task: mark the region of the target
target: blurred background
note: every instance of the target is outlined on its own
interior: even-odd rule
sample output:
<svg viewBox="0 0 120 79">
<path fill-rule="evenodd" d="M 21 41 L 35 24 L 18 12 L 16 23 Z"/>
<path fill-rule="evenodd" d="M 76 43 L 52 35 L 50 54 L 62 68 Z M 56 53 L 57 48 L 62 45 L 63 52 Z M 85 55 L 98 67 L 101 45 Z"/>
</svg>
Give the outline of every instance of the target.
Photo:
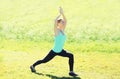
<svg viewBox="0 0 120 79">
<path fill-rule="evenodd" d="M 21 1 L 15 0 L 0 0 L 0 40 L 5 39 L 23 40 L 27 39 L 28 40 L 35 41 L 39 41 L 43 40 L 48 41 L 53 41 L 53 33 L 54 21 L 55 17 L 59 14 L 59 6 L 63 7 L 65 15 L 66 15 L 68 21 L 66 31 L 66 33 L 68 37 L 68 41 L 71 42 L 75 42 L 94 41 L 116 41 L 114 42 L 120 41 L 120 22 L 119 24 L 120 18 L 120 1 L 118 0 L 73 0 L 47 0 L 19 0 Z"/>
<path fill-rule="evenodd" d="M 43 75 L 36 76 L 31 73 L 29 67 L 35 60 L 42 59 L 48 52 L 53 46 L 54 42 L 54 20 L 59 13 L 59 7 L 60 5 L 63 9 L 68 22 L 65 31 L 67 38 L 64 48 L 74 54 L 75 60 L 75 70 L 78 75 L 83 79 L 120 79 L 120 23 L 120 0 L 0 0 L 0 70 L 0 79 L 74 79 L 68 76 L 68 66 L 67 62 L 68 60 L 61 57 L 56 57 L 52 62 L 45 65 L 41 65 L 36 68 L 38 72 L 43 73 Z M 76 79 L 81 79 L 79 78 L 73 78 Z"/>
</svg>

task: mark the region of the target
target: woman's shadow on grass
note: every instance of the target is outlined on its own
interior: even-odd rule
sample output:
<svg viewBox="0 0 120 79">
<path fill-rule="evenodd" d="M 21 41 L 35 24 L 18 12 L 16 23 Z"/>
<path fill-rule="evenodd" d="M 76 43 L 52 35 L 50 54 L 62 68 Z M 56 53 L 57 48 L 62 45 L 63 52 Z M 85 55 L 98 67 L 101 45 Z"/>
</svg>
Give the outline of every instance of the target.
<svg viewBox="0 0 120 79">
<path fill-rule="evenodd" d="M 43 75 L 51 78 L 52 79 L 82 79 L 79 77 L 60 77 L 48 74 L 44 74 L 36 72 L 35 74 L 39 75 Z"/>
</svg>

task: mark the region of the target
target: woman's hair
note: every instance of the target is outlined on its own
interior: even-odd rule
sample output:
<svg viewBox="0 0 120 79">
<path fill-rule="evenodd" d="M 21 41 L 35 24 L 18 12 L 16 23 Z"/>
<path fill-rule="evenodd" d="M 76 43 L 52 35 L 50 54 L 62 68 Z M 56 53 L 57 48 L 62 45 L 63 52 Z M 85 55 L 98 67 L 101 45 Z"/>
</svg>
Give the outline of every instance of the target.
<svg viewBox="0 0 120 79">
<path fill-rule="evenodd" d="M 57 23 L 60 23 L 62 20 L 63 19 L 59 19 L 58 18 Z"/>
</svg>

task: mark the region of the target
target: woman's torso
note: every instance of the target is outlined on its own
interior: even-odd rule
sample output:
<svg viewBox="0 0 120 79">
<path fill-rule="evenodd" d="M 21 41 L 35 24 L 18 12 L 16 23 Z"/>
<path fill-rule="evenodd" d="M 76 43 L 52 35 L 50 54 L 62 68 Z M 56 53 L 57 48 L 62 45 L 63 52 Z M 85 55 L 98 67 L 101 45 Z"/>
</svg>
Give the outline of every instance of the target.
<svg viewBox="0 0 120 79">
<path fill-rule="evenodd" d="M 60 53 L 62 51 L 66 38 L 66 36 L 63 31 L 58 29 L 58 33 L 56 37 L 55 35 L 54 42 L 54 46 L 52 50 L 57 53 Z"/>
</svg>

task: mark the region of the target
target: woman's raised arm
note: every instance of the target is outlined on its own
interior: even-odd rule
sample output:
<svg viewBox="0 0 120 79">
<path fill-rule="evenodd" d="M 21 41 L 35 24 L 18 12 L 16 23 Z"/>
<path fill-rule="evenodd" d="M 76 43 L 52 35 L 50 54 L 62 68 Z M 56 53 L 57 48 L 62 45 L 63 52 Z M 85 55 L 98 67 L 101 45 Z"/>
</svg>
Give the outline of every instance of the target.
<svg viewBox="0 0 120 79">
<path fill-rule="evenodd" d="M 67 20 L 64 14 L 62 7 L 60 7 L 60 14 L 62 15 L 64 22 L 64 29 L 65 29 L 67 22 Z"/>
<path fill-rule="evenodd" d="M 57 34 L 57 21 L 61 15 L 60 13 L 56 18 L 54 22 L 54 31 L 56 37 Z"/>
</svg>

